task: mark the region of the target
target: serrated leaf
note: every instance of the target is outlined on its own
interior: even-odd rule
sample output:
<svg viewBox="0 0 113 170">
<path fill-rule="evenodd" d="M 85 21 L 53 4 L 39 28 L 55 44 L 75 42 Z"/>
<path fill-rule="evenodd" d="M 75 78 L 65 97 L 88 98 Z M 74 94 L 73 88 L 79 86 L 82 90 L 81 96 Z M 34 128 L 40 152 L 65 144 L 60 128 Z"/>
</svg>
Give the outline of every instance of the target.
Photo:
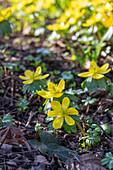
<svg viewBox="0 0 113 170">
<path fill-rule="evenodd" d="M 70 153 L 76 154 L 76 152 L 72 150 L 68 149 L 67 148 L 54 143 L 52 143 L 48 145 L 49 150 L 48 151 L 48 155 L 52 157 L 54 152 L 54 154 L 55 154 L 64 162 L 69 158 L 73 158 L 73 157 Z"/>
<path fill-rule="evenodd" d="M 22 90 L 24 94 L 25 93 L 27 92 L 27 93 L 35 91 L 33 92 L 36 92 L 36 90 L 40 90 L 45 89 L 46 81 L 47 80 L 37 80 L 35 81 L 31 84 L 26 84 L 24 85 Z"/>
<path fill-rule="evenodd" d="M 109 87 L 107 81 L 107 79 L 104 75 L 104 78 L 100 79 L 94 79 L 91 77 L 87 78 L 81 85 L 85 90 L 86 91 L 93 92 L 93 91 L 97 92 L 100 87 L 100 89 L 104 89 L 108 90 Z"/>
<path fill-rule="evenodd" d="M 49 143 L 53 143 L 62 144 L 62 140 L 61 136 L 57 134 L 53 134 L 52 131 L 47 131 L 49 132 L 45 131 L 40 131 L 40 139 L 41 143 L 47 144 L 48 146 Z"/>
</svg>

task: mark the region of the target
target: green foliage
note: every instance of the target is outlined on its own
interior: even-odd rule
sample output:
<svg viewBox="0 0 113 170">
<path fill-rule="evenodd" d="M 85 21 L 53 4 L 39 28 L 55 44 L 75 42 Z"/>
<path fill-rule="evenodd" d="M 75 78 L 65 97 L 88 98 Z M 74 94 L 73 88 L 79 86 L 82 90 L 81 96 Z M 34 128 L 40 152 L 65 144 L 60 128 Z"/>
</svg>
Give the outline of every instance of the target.
<svg viewBox="0 0 113 170">
<path fill-rule="evenodd" d="M 57 155 L 57 157 L 59 157 L 64 163 L 67 159 L 72 158 L 73 158 L 76 153 L 76 152 L 63 146 L 62 145 L 63 141 L 60 135 L 56 134 L 54 134 L 50 131 L 40 131 L 40 141 L 36 140 L 38 139 L 33 139 L 29 140 L 29 142 L 34 148 L 38 148 L 41 153 L 43 154 L 47 154 L 51 157 L 53 157 L 53 154 Z M 71 153 L 73 154 L 70 154 Z"/>
<path fill-rule="evenodd" d="M 44 90 L 46 86 L 46 80 L 42 79 L 44 80 L 36 80 L 32 82 L 34 83 L 30 84 L 26 84 L 24 85 L 22 90 L 25 95 L 26 91 L 28 93 L 32 92 L 36 92 L 37 89 L 38 91 L 43 89 Z"/>
<path fill-rule="evenodd" d="M 86 106 L 89 104 L 93 104 L 96 100 L 96 98 L 92 98 L 91 100 L 91 97 L 88 97 L 84 100 L 81 101 L 84 102 L 85 107 Z"/>
<path fill-rule="evenodd" d="M 43 126 L 42 128 L 40 123 L 37 123 L 35 126 L 35 131 L 37 132 L 39 130 L 43 129 Z"/>
<path fill-rule="evenodd" d="M 107 81 L 107 79 L 104 75 L 104 77 L 100 79 L 94 79 L 91 77 L 88 78 L 83 81 L 81 85 L 84 90 L 86 91 L 93 92 L 93 91 L 97 92 L 99 88 L 100 89 L 104 89 L 108 90 L 109 88 Z"/>
<path fill-rule="evenodd" d="M 74 78 L 74 77 L 71 71 L 65 71 L 61 73 L 61 77 L 62 75 L 61 79 L 64 79 L 67 83 L 69 80 L 73 80 Z"/>
<path fill-rule="evenodd" d="M 109 87 L 110 91 L 110 94 L 113 98 L 113 83 L 111 83 Z"/>
<path fill-rule="evenodd" d="M 5 34 L 13 32 L 12 31 L 10 24 L 8 20 L 3 20 L 5 21 L 0 22 L 0 35 L 4 35 Z"/>
<path fill-rule="evenodd" d="M 10 113 L 6 114 L 3 118 L 3 120 L 0 116 L 0 123 L 2 128 L 5 126 L 10 126 L 10 123 L 14 121 L 14 120 Z"/>
<path fill-rule="evenodd" d="M 9 63 L 2 63 L 3 67 L 4 66 L 10 71 L 14 70 L 15 71 L 19 71 L 19 67 L 18 69 L 20 63 L 18 61 L 14 63 L 7 62 Z"/>
<path fill-rule="evenodd" d="M 44 57 L 50 55 L 51 52 L 46 48 L 40 48 L 36 50 L 36 53 L 39 54 Z"/>
<path fill-rule="evenodd" d="M 104 157 L 101 161 L 101 165 L 106 165 L 107 163 L 107 166 L 105 166 L 111 170 L 113 169 L 113 156 L 111 152 L 109 152 L 105 154 L 105 159 Z"/>
<path fill-rule="evenodd" d="M 27 97 L 25 95 L 23 99 L 21 98 L 19 98 L 19 100 L 16 106 L 18 106 L 18 111 L 22 112 L 26 112 L 24 111 L 29 110 L 28 104 L 30 103 L 27 101 Z"/>
<path fill-rule="evenodd" d="M 103 130 L 106 130 L 104 131 L 109 134 L 110 132 L 111 134 L 111 129 L 107 123 L 100 126 L 104 129 L 102 130 L 98 125 L 94 124 L 91 125 L 91 128 L 88 129 L 86 133 L 86 136 L 81 138 L 82 139 L 83 139 L 82 147 L 83 145 L 83 147 L 88 146 L 94 145 L 101 141 L 101 137 L 103 134 Z"/>
<path fill-rule="evenodd" d="M 69 126 L 65 121 L 63 125 L 63 126 L 66 131 L 70 134 L 72 133 L 70 132 L 76 133 L 77 131 L 76 126 L 75 125 L 71 126 Z"/>
<path fill-rule="evenodd" d="M 81 140 L 82 138 L 84 142 L 82 144 L 83 147 L 88 146 L 92 147 L 91 146 L 91 145 L 95 145 L 97 143 L 101 141 L 100 136 L 98 136 L 98 131 L 93 130 L 90 128 L 91 129 L 87 130 L 86 136 L 81 138 Z"/>
</svg>

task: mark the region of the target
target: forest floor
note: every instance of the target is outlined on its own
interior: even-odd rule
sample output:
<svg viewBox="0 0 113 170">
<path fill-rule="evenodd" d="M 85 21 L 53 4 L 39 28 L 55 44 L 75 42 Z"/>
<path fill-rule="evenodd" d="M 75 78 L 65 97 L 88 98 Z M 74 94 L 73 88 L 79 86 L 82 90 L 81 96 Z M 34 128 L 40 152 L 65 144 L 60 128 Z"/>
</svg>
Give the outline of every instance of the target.
<svg viewBox="0 0 113 170">
<path fill-rule="evenodd" d="M 0 169 L 9 170 L 17 169 L 20 170 L 28 169 L 35 170 L 42 170 L 46 169 L 55 170 L 66 170 L 64 169 L 72 170 L 77 169 L 86 170 L 96 170 L 98 169 L 103 170 L 107 168 L 101 165 L 101 159 L 104 158 L 106 152 L 113 150 L 113 99 L 110 95 L 109 91 L 99 89 L 97 93 L 93 92 L 92 93 L 86 92 L 80 94 L 76 94 L 78 98 L 77 105 L 79 108 L 79 113 L 81 116 L 81 125 L 86 131 L 86 121 L 93 119 L 93 124 L 101 125 L 107 123 L 112 130 L 110 134 L 103 132 L 103 134 L 97 134 L 101 136 L 101 141 L 94 145 L 83 147 L 81 145 L 83 141 L 81 140 L 82 134 L 79 128 L 76 133 L 69 134 L 62 128 L 55 133 L 52 131 L 48 131 L 46 120 L 46 115 L 41 107 L 45 100 L 45 99 L 32 96 L 31 94 L 24 94 L 22 90 L 23 84 L 18 75 L 22 75 L 25 70 L 36 70 L 37 65 L 41 65 L 44 73 L 49 73 L 51 82 L 58 81 L 62 78 L 64 78 L 66 82 L 66 89 L 69 89 L 70 85 L 76 83 L 76 85 L 72 87 L 75 90 L 81 89 L 81 83 L 84 79 L 77 76 L 78 72 L 86 71 L 86 68 L 81 69 L 77 61 L 70 61 L 71 55 L 67 49 L 63 40 L 57 40 L 49 42 L 46 40 L 44 36 L 40 37 L 41 41 L 38 42 L 35 37 L 25 36 L 21 36 L 17 34 L 12 34 L 8 40 L 1 38 L 0 41 L 0 64 L 3 68 L 4 71 L 0 85 L 0 117 L 2 117 L 9 113 L 13 116 L 14 122 L 9 126 L 0 127 Z M 112 56 L 107 56 L 106 59 L 101 59 L 98 64 L 101 65 L 108 62 L 112 71 L 106 75 L 113 83 L 113 60 Z M 18 101 L 18 98 L 23 98 L 26 96 L 28 103 L 28 108 L 24 112 L 20 112 L 17 105 Z M 96 100 L 93 104 L 89 105 L 89 109 L 87 113 L 87 108 L 82 101 L 86 99 L 87 97 L 96 98 Z M 40 123 L 43 129 L 39 131 L 35 132 L 35 124 Z M 67 78 L 61 73 L 69 73 L 69 77 Z M 69 55 L 64 55 L 67 51 Z M 72 76 L 73 80 L 70 80 Z"/>
</svg>

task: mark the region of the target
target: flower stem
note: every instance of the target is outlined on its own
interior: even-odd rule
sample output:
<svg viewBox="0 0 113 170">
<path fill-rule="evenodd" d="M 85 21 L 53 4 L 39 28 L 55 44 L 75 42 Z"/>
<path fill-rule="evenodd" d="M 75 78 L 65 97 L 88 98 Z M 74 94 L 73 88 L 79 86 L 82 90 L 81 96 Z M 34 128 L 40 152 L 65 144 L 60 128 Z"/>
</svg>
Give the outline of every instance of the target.
<svg viewBox="0 0 113 170">
<path fill-rule="evenodd" d="M 85 136 L 86 136 L 85 132 L 79 124 L 78 122 L 75 122 L 78 127 L 81 131 L 84 137 Z"/>
<path fill-rule="evenodd" d="M 88 104 L 86 112 L 87 114 L 89 111 L 89 104 Z"/>
</svg>

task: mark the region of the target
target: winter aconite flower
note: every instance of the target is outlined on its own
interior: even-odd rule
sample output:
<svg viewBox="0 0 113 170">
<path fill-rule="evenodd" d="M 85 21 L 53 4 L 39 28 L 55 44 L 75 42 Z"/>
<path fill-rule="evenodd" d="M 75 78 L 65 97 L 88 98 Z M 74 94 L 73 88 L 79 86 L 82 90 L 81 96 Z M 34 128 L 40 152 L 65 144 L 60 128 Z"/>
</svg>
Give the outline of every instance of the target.
<svg viewBox="0 0 113 170">
<path fill-rule="evenodd" d="M 70 124 L 70 126 L 75 124 L 75 121 L 68 115 L 78 115 L 78 111 L 74 108 L 70 107 L 71 108 L 68 108 L 70 103 L 70 101 L 68 97 L 65 97 L 62 101 L 62 105 L 57 101 L 53 101 L 51 102 L 51 106 L 53 110 L 54 111 L 50 111 L 46 114 L 50 117 L 56 117 L 54 121 L 53 122 L 53 128 L 57 129 L 62 127 L 62 126 L 64 122 L 65 119 L 65 121 L 69 126 Z"/>
<path fill-rule="evenodd" d="M 41 70 L 42 70 L 40 66 L 38 68 L 37 66 L 36 72 L 28 70 L 27 70 L 24 72 L 25 76 L 21 76 L 21 74 L 19 77 L 24 80 L 26 81 L 23 81 L 23 84 L 30 84 L 34 82 L 35 80 L 39 80 L 47 78 L 49 75 L 50 74 L 46 74 L 42 76 L 41 74 Z"/>
<path fill-rule="evenodd" d="M 9 7 L 3 10 L 0 10 L 0 22 L 1 22 L 6 19 L 10 17 L 12 15 L 16 8 L 15 7 L 14 5 L 13 7 Z"/>
<path fill-rule="evenodd" d="M 92 77 L 94 79 L 100 79 L 104 77 L 103 73 L 104 74 L 105 74 L 109 72 L 110 72 L 111 69 L 108 69 L 109 65 L 108 63 L 107 63 L 100 67 L 95 63 L 97 62 L 92 61 L 90 65 L 90 67 L 89 72 L 86 72 L 78 74 L 78 76 L 83 77 Z"/>
<path fill-rule="evenodd" d="M 65 82 L 62 78 L 62 81 L 61 79 L 58 85 L 51 82 L 48 83 L 48 91 L 36 91 L 38 94 L 44 98 L 49 98 L 53 97 L 58 98 L 62 96 L 64 94 L 62 92 L 65 87 Z"/>
</svg>

